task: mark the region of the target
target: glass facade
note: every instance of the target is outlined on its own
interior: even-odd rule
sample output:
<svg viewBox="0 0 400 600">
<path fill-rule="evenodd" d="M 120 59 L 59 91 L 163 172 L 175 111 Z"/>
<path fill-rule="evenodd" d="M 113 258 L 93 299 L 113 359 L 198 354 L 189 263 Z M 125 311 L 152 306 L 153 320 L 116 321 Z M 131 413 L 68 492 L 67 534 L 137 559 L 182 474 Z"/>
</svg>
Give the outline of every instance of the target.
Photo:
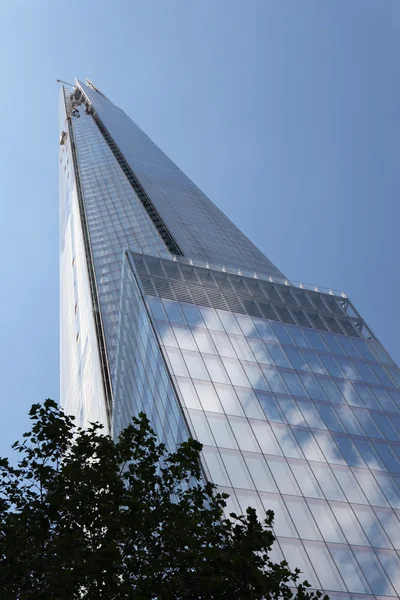
<svg viewBox="0 0 400 600">
<path fill-rule="evenodd" d="M 107 422 L 103 389 L 108 375 L 112 391 L 112 429 L 115 436 L 141 409 L 147 413 L 159 437 L 172 449 L 190 434 L 203 443 L 202 461 L 205 476 L 230 495 L 227 511 L 243 512 L 251 504 L 262 518 L 267 509 L 275 510 L 275 559 L 286 559 L 292 567 L 298 566 L 314 587 L 323 589 L 333 598 L 349 599 L 399 596 L 400 587 L 400 372 L 345 296 L 275 283 L 285 278 L 125 115 L 88 82 L 62 94 L 60 127 L 69 134 L 60 147 L 61 257 L 61 403 L 83 423 L 89 418 Z M 171 254 L 166 229 L 181 251 L 177 257 Z M 100 306 L 102 329 L 96 328 L 95 304 Z M 106 351 L 108 374 L 101 365 L 102 343 Z"/>
</svg>

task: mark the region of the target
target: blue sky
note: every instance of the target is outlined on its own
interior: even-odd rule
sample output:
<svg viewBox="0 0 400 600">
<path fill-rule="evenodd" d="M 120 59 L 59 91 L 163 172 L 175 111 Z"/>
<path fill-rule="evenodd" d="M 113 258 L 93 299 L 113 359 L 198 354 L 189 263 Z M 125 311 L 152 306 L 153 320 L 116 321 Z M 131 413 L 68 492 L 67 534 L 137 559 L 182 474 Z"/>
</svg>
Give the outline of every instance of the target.
<svg viewBox="0 0 400 600">
<path fill-rule="evenodd" d="M 289 278 L 345 290 L 395 359 L 400 362 L 399 292 L 400 152 L 400 4 L 398 0 L 324 0 L 204 0 L 195 3 L 184 0 L 89 0 L 73 4 L 54 0 L 16 0 L 3 4 L 0 25 L 0 60 L 3 95 L 0 116 L 0 167 L 1 197 L 0 244 L 2 267 L 0 372 L 2 381 L 0 455 L 9 454 L 9 446 L 26 428 L 29 405 L 50 396 L 58 400 L 59 347 L 58 334 L 58 77 L 70 82 L 75 77 L 92 79 L 115 103 L 123 108 L 153 139 L 270 258 Z"/>
</svg>

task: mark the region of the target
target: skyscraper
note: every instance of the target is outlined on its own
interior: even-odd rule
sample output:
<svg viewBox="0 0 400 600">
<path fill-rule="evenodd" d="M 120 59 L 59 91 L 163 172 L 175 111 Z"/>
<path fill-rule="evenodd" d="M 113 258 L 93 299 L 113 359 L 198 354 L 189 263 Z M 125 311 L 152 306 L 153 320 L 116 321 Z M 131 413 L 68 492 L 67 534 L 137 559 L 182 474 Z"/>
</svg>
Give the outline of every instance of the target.
<svg viewBox="0 0 400 600">
<path fill-rule="evenodd" d="M 230 495 L 228 511 L 242 512 L 251 504 L 262 516 L 266 508 L 275 510 L 275 556 L 299 567 L 313 586 L 326 590 L 331 597 L 346 600 L 400 595 L 400 372 L 344 293 L 295 283 L 285 277 L 125 114 L 87 80 L 60 89 L 60 248 L 61 274 L 61 405 L 83 425 L 97 419 L 115 436 L 140 409 L 147 413 L 157 434 L 171 449 L 191 434 L 203 443 L 202 462 L 206 476 Z"/>
</svg>

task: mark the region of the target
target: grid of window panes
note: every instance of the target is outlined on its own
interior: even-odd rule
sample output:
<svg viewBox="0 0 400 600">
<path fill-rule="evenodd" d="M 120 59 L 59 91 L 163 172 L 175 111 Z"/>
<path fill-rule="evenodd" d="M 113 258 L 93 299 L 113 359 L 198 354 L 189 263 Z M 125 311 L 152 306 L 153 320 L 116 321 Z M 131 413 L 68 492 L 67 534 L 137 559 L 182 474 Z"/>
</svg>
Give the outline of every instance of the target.
<svg viewBox="0 0 400 600">
<path fill-rule="evenodd" d="M 313 585 L 329 592 L 356 595 L 397 596 L 400 592 L 400 385 L 400 372 L 377 341 L 324 332 L 191 304 L 147 296 L 161 344 L 180 394 L 185 413 L 196 437 L 204 444 L 203 457 L 210 479 L 230 495 L 229 509 L 243 512 L 249 504 L 256 507 L 261 515 L 266 508 L 275 510 L 276 558 L 285 557 L 292 566 L 298 566 Z"/>
<path fill-rule="evenodd" d="M 117 340 L 117 331 L 121 278 L 122 252 L 125 247 L 136 247 L 146 253 L 166 256 L 170 256 L 162 240 L 125 176 L 90 115 L 81 107 L 80 118 L 73 117 L 72 121 L 78 157 L 81 184 L 85 205 L 86 214 L 106 341 L 108 357 L 112 379 L 114 380 L 115 352 Z"/>
<path fill-rule="evenodd" d="M 115 436 L 130 423 L 132 417 L 142 411 L 146 413 L 160 441 L 164 442 L 171 451 L 175 451 L 177 444 L 188 438 L 188 431 L 181 408 L 178 403 L 168 370 L 142 298 L 139 291 L 129 264 L 126 259 L 123 265 L 121 299 L 121 316 L 117 352 L 113 415 L 113 432 Z"/>
<path fill-rule="evenodd" d="M 98 116 L 140 182 L 164 222 L 186 257 L 222 266 L 252 270 L 267 275 L 283 276 L 278 269 L 228 218 L 157 146 L 127 115 L 109 100 L 79 81 L 79 86 L 90 101 Z"/>
</svg>

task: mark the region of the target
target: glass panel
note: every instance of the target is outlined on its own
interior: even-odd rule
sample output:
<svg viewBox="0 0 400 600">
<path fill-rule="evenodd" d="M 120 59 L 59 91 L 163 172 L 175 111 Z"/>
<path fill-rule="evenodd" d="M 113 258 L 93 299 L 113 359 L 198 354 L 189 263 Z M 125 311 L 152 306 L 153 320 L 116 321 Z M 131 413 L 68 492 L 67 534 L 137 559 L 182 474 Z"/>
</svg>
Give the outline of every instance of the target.
<svg viewBox="0 0 400 600">
<path fill-rule="evenodd" d="M 227 333 L 241 335 L 241 330 L 237 322 L 233 313 L 223 310 L 217 309 L 217 313 Z"/>
<path fill-rule="evenodd" d="M 236 354 L 234 350 L 226 333 L 221 331 L 210 331 L 210 334 L 220 356 L 224 356 L 234 358 L 236 358 Z"/>
<path fill-rule="evenodd" d="M 198 309 L 196 305 L 181 302 L 180 304 L 188 324 L 194 327 L 206 327 L 203 320 Z"/>
<path fill-rule="evenodd" d="M 202 357 L 199 353 L 195 352 L 186 351 L 182 351 L 183 356 L 191 377 L 196 379 L 205 380 L 209 380 L 209 376 L 206 368 L 202 359 Z"/>
<path fill-rule="evenodd" d="M 242 366 L 252 387 L 255 389 L 270 391 L 270 388 L 265 379 L 259 366 L 256 362 L 248 362 L 242 361 Z"/>
<path fill-rule="evenodd" d="M 226 414 L 234 415 L 239 416 L 245 416 L 244 412 L 233 387 L 229 385 L 220 384 L 216 383 L 215 388 L 217 392 L 222 405 Z"/>
<path fill-rule="evenodd" d="M 185 324 L 186 322 L 185 318 L 181 310 L 179 303 L 175 301 L 166 299 L 162 299 L 163 306 L 168 317 L 169 321 L 176 323 Z"/>
<path fill-rule="evenodd" d="M 262 493 L 260 495 L 266 511 L 271 509 L 274 513 L 274 520 L 273 529 L 276 536 L 279 536 L 291 538 L 297 538 L 298 534 L 286 507 L 282 499 L 279 495 Z"/>
<path fill-rule="evenodd" d="M 365 433 L 362 428 L 351 409 L 347 406 L 341 405 L 336 405 L 335 409 L 339 416 L 341 420 L 350 434 L 359 435 L 365 436 Z"/>
<path fill-rule="evenodd" d="M 358 420 L 369 437 L 372 437 L 384 439 L 384 436 L 377 426 L 369 411 L 367 409 L 353 408 L 353 411 L 356 416 Z"/>
<path fill-rule="evenodd" d="M 194 340 L 189 327 L 183 325 L 173 324 L 173 329 L 180 348 L 186 350 L 196 351 L 197 347 Z"/>
<path fill-rule="evenodd" d="M 297 374 L 292 371 L 280 371 L 289 389 L 290 393 L 295 396 L 304 397 L 309 397 L 308 393 L 302 384 Z"/>
<path fill-rule="evenodd" d="M 352 552 L 348 546 L 343 546 L 335 544 L 328 544 L 328 547 L 341 575 L 350 593 L 361 593 L 370 594 L 371 590 Z"/>
<path fill-rule="evenodd" d="M 328 542 L 343 543 L 346 541 L 343 533 L 327 501 L 323 500 L 309 499 L 307 502 L 310 509 L 325 541 Z"/>
<path fill-rule="evenodd" d="M 323 364 L 320 360 L 318 356 L 315 352 L 303 350 L 302 353 L 306 361 L 310 367 L 312 372 L 318 374 L 327 374 L 327 371 Z"/>
<path fill-rule="evenodd" d="M 295 495 L 300 495 L 300 491 L 292 473 L 285 459 L 277 457 L 272 457 L 268 456 L 267 461 L 268 465 L 271 470 L 274 477 L 276 483 L 279 489 L 280 493 L 284 494 Z"/>
<path fill-rule="evenodd" d="M 194 428 L 195 434 L 196 439 L 204 445 L 210 446 L 214 446 L 216 445 L 206 418 L 203 412 L 194 410 L 188 410 L 189 416 Z"/>
<path fill-rule="evenodd" d="M 341 393 L 335 384 L 331 379 L 321 377 L 317 377 L 319 382 L 330 402 L 337 404 L 344 404 L 345 401 Z"/>
<path fill-rule="evenodd" d="M 388 392 L 383 388 L 375 387 L 371 389 L 382 407 L 387 411 L 397 413 L 400 411 L 396 404 L 390 396 Z"/>
<path fill-rule="evenodd" d="M 295 401 L 291 398 L 286 398 L 278 397 L 276 398 L 281 409 L 287 420 L 290 425 L 307 426 L 306 422 Z"/>
<path fill-rule="evenodd" d="M 251 426 L 263 453 L 273 455 L 282 455 L 282 452 L 277 441 L 273 432 L 269 424 L 266 422 L 251 420 L 250 421 Z"/>
<path fill-rule="evenodd" d="M 265 420 L 265 414 L 255 393 L 252 389 L 248 388 L 244 388 L 236 387 L 235 389 L 247 417 L 256 419 L 260 419 Z"/>
<path fill-rule="evenodd" d="M 374 476 L 381 490 L 383 490 L 386 498 L 390 504 L 393 508 L 400 509 L 400 493 L 399 480 L 396 476 L 392 476 L 387 473 L 375 472 Z"/>
<path fill-rule="evenodd" d="M 227 486 L 231 487 L 231 484 L 228 477 L 219 452 L 216 448 L 207 447 L 203 447 L 202 454 L 207 466 L 210 473 L 210 478 L 213 483 L 217 485 Z"/>
<path fill-rule="evenodd" d="M 256 394 L 259 401 L 268 420 L 282 423 L 286 422 L 285 418 L 282 413 L 275 398 L 272 394 L 257 391 Z"/>
<path fill-rule="evenodd" d="M 307 340 L 302 331 L 299 327 L 291 325 L 286 326 L 290 334 L 294 340 L 296 345 L 300 347 L 306 348 L 310 347 L 310 345 Z"/>
<path fill-rule="evenodd" d="M 234 348 L 239 359 L 249 361 L 254 361 L 255 359 L 250 347 L 246 339 L 242 336 L 230 335 L 229 338 Z"/>
<path fill-rule="evenodd" d="M 356 557 L 365 577 L 367 580 L 374 594 L 381 595 L 394 596 L 396 595 L 386 574 L 373 550 L 368 548 L 360 548 L 354 547 L 353 550 Z"/>
<path fill-rule="evenodd" d="M 247 420 L 239 417 L 229 417 L 229 422 L 235 435 L 235 436 L 240 448 L 243 450 L 253 452 L 261 452 L 253 432 Z"/>
<path fill-rule="evenodd" d="M 304 371 L 309 372 L 310 368 L 303 355 L 299 349 L 295 348 L 286 348 L 286 353 L 291 363 L 296 370 Z"/>
<path fill-rule="evenodd" d="M 212 308 L 201 306 L 198 307 L 206 325 L 209 330 L 213 330 L 224 331 L 222 324 L 215 310 Z"/>
<path fill-rule="evenodd" d="M 354 504 L 352 507 L 368 538 L 371 546 L 382 548 L 393 548 L 384 530 L 380 524 L 373 509 L 367 506 L 362 506 Z M 387 509 L 375 509 L 376 512 L 380 511 L 384 511 Z"/>
<path fill-rule="evenodd" d="M 335 336 L 331 334 L 325 333 L 324 334 L 324 340 L 328 347 L 330 351 L 336 354 L 342 355 L 345 354 L 344 350 L 341 344 L 340 344 L 338 336 Z"/>
<path fill-rule="evenodd" d="M 220 453 L 234 488 L 254 489 L 254 484 L 251 478 L 243 458 L 239 451 L 229 450 L 221 450 Z"/>
<path fill-rule="evenodd" d="M 400 560 L 396 552 L 389 550 L 377 550 L 376 552 L 380 561 L 384 568 L 392 584 L 395 589 L 397 595 L 400 595 Z"/>
<path fill-rule="evenodd" d="M 254 454 L 244 453 L 245 460 L 254 482 L 257 490 L 271 492 L 277 492 L 277 488 L 271 473 L 263 456 L 259 454 Z"/>
<path fill-rule="evenodd" d="M 330 554 L 325 544 L 316 542 L 305 542 L 304 545 L 310 558 L 312 564 L 318 576 L 324 590 L 328 591 L 332 590 L 347 591 L 342 579 Z"/>
<path fill-rule="evenodd" d="M 240 360 L 226 358 L 222 358 L 222 360 L 232 383 L 234 385 L 246 387 L 251 387 L 243 369 L 239 361 Z"/>
<path fill-rule="evenodd" d="M 239 314 L 235 314 L 236 319 L 244 335 L 247 337 L 259 338 L 260 337 L 253 321 L 250 316 Z"/>
<path fill-rule="evenodd" d="M 201 405 L 198 398 L 192 382 L 189 378 L 185 378 L 177 377 L 176 379 L 181 393 L 183 398 L 184 405 L 188 408 L 197 409 L 201 409 Z"/>
<path fill-rule="evenodd" d="M 253 339 L 248 339 L 249 344 L 255 357 L 259 363 L 267 364 L 271 365 L 275 364 L 267 349 L 266 345 L 261 340 Z"/>
<path fill-rule="evenodd" d="M 302 429 L 293 427 L 293 432 L 303 452 L 306 459 L 325 462 L 325 459 L 318 445 L 313 436 L 312 432 L 308 429 Z"/>
<path fill-rule="evenodd" d="M 367 385 L 359 383 L 355 383 L 353 384 L 364 404 L 367 408 L 381 410 L 382 407 L 371 390 Z"/>
<path fill-rule="evenodd" d="M 213 413 L 206 413 L 207 419 L 215 439 L 216 443 L 218 447 L 236 449 L 238 448 L 234 435 L 230 427 L 226 417 L 227 416 Z"/>
<path fill-rule="evenodd" d="M 342 394 L 348 404 L 352 406 L 360 407 L 364 407 L 364 404 L 351 383 L 347 380 L 336 380 L 335 382 Z"/>
<path fill-rule="evenodd" d="M 400 441 L 400 436 L 396 428 L 395 429 L 390 421 L 388 416 L 383 414 L 378 413 L 374 413 L 370 416 L 373 416 L 374 421 L 378 424 L 380 429 L 388 440 L 395 441 Z"/>
<path fill-rule="evenodd" d="M 158 319 L 163 320 L 167 320 L 167 317 L 161 299 L 151 296 L 146 296 L 146 299 L 149 305 L 154 318 L 158 320 Z"/>
<path fill-rule="evenodd" d="M 328 500 L 332 500 L 345 501 L 345 497 L 341 488 L 332 471 L 330 466 L 326 464 L 312 462 L 310 465 L 315 476 L 325 496 Z"/>
<path fill-rule="evenodd" d="M 342 336 L 340 339 L 340 343 L 341 345 L 345 350 L 348 355 L 352 357 L 358 358 L 361 356 L 360 354 L 350 339 L 351 338 L 345 337 L 347 336 Z"/>
<path fill-rule="evenodd" d="M 307 580 L 313 588 L 320 588 L 322 587 L 312 567 L 308 557 L 300 540 L 279 539 L 280 545 L 282 550 L 289 565 L 290 569 L 298 568 L 302 571 L 301 578 Z"/>
<path fill-rule="evenodd" d="M 217 354 L 217 351 L 212 341 L 210 334 L 206 329 L 192 327 L 192 333 L 194 337 L 199 350 L 202 353 Z"/>
<path fill-rule="evenodd" d="M 358 481 L 359 484 L 371 505 L 385 507 L 389 506 L 387 501 L 385 497 L 374 478 L 372 474 L 368 470 L 364 469 L 353 469 L 353 472 Z"/>
<path fill-rule="evenodd" d="M 203 381 L 194 381 L 195 388 L 198 395 L 200 399 L 203 410 L 212 412 L 223 413 L 223 410 L 218 398 L 213 387 L 212 383 Z"/>
<path fill-rule="evenodd" d="M 356 347 L 360 353 L 362 357 L 368 360 L 374 361 L 376 359 L 375 358 L 370 350 L 366 341 L 358 338 L 353 338 L 352 342 Z"/>
<path fill-rule="evenodd" d="M 256 510 L 257 515 L 260 520 L 264 520 L 266 518 L 266 514 L 265 509 L 259 497 L 259 495 L 256 491 L 246 490 L 236 490 L 236 495 L 239 501 L 240 505 L 240 512 L 237 514 L 245 514 L 246 510 L 250 506 Z"/>
<path fill-rule="evenodd" d="M 336 412 L 332 406 L 328 404 L 319 404 L 319 403 L 315 405 L 327 427 L 330 431 L 337 432 L 345 433 L 346 431 Z"/>
<path fill-rule="evenodd" d="M 375 512 L 378 518 L 380 523 L 385 531 L 391 542 L 396 550 L 400 550 L 400 522 L 396 515 L 392 509 L 375 508 Z M 390 548 L 390 545 L 385 546 Z"/>
<path fill-rule="evenodd" d="M 217 383 L 221 383 L 230 384 L 231 383 L 227 373 L 226 372 L 221 360 L 218 356 L 203 354 L 203 358 L 212 381 Z"/>
<path fill-rule="evenodd" d="M 366 536 L 350 506 L 343 503 L 331 502 L 330 505 L 340 526 L 346 537 L 349 544 L 352 544 L 368 546 L 369 544 Z"/>
<path fill-rule="evenodd" d="M 276 365 L 276 366 L 286 368 L 292 368 L 291 364 L 288 359 L 284 351 L 280 345 L 270 343 L 266 343 L 267 348 Z"/>
<path fill-rule="evenodd" d="M 270 324 L 275 334 L 279 340 L 281 344 L 289 344 L 289 345 L 293 344 L 293 341 L 290 336 L 286 327 L 281 323 L 276 322 L 271 320 Z"/>
<path fill-rule="evenodd" d="M 335 359 L 341 368 L 343 372 L 347 378 L 353 381 L 362 381 L 362 378 L 359 373 L 356 367 L 356 363 L 348 358 L 344 357 L 336 357 Z"/>
<path fill-rule="evenodd" d="M 310 374 L 300 373 L 299 375 L 301 380 L 307 391 L 311 399 L 315 400 L 319 400 L 326 401 L 327 397 L 325 393 L 321 387 L 320 384 L 315 376 Z"/>
<path fill-rule="evenodd" d="M 331 468 L 334 474 L 346 496 L 347 500 L 350 502 L 354 502 L 360 504 L 367 504 L 367 500 L 362 491 L 358 483 L 351 470 L 347 467 L 332 465 Z"/>
<path fill-rule="evenodd" d="M 283 451 L 283 453 L 286 457 L 295 458 L 304 458 L 303 454 L 298 443 L 291 430 L 289 426 L 285 425 L 279 425 L 275 423 L 271 423 L 271 427 Z"/>
<path fill-rule="evenodd" d="M 172 370 L 175 375 L 184 377 L 188 377 L 189 375 L 184 361 L 180 350 L 172 348 L 166 348 L 166 352 L 171 365 Z"/>
<path fill-rule="evenodd" d="M 168 322 L 158 321 L 157 326 L 158 331 L 161 338 L 161 343 L 166 346 L 173 347 L 177 348 L 178 346 L 177 340 L 176 340 L 171 326 Z"/>
<path fill-rule="evenodd" d="M 316 440 L 324 455 L 327 462 L 331 464 L 341 464 L 346 465 L 346 462 L 344 458 L 332 436 L 329 432 L 321 431 L 314 431 L 313 434 Z"/>
<path fill-rule="evenodd" d="M 368 383 L 379 384 L 379 382 L 377 378 L 366 363 L 360 362 L 358 365 L 358 369 L 364 381 Z"/>
<path fill-rule="evenodd" d="M 355 439 L 354 441 L 364 460 L 370 469 L 387 470 L 386 466 L 377 453 L 371 442 L 364 440 Z"/>
<path fill-rule="evenodd" d="M 335 435 L 333 436 L 346 460 L 347 464 L 353 467 L 367 467 L 353 440 L 346 436 L 341 436 Z"/>
<path fill-rule="evenodd" d="M 270 366 L 262 365 L 262 369 L 265 376 L 270 386 L 272 391 L 277 393 L 288 394 L 289 392 L 277 368 Z"/>
<path fill-rule="evenodd" d="M 323 429 L 327 429 L 325 424 L 315 406 L 312 402 L 298 401 L 297 403 L 307 423 L 310 428 Z"/>
<path fill-rule="evenodd" d="M 380 383 L 384 385 L 385 386 L 392 387 L 394 384 L 383 367 L 382 365 L 376 364 L 370 364 L 369 366 L 373 371 L 375 375 L 379 378 Z"/>
<path fill-rule="evenodd" d="M 256 318 L 254 316 L 253 320 L 254 324 L 255 324 L 261 338 L 265 340 L 272 341 L 277 341 L 277 339 L 269 323 L 266 321 L 262 319 Z"/>
<path fill-rule="evenodd" d="M 295 461 L 291 458 L 288 462 L 296 478 L 298 484 L 304 496 L 312 498 L 323 498 L 323 494 L 320 489 L 318 484 L 309 466 L 306 462 L 302 461 Z"/>
<path fill-rule="evenodd" d="M 303 329 L 304 333 L 311 347 L 315 349 L 316 350 L 326 351 L 328 349 L 327 348 L 320 335 L 316 332 L 308 329 Z"/>
<path fill-rule="evenodd" d="M 305 500 L 301 498 L 295 497 L 285 496 L 284 499 L 287 507 L 299 534 L 302 539 L 315 540 L 322 540 L 322 537 Z"/>
<path fill-rule="evenodd" d="M 325 355 L 320 355 L 321 359 L 328 371 L 331 376 L 343 378 L 345 376 L 344 375 L 338 364 L 335 359 L 331 356 Z"/>
</svg>

